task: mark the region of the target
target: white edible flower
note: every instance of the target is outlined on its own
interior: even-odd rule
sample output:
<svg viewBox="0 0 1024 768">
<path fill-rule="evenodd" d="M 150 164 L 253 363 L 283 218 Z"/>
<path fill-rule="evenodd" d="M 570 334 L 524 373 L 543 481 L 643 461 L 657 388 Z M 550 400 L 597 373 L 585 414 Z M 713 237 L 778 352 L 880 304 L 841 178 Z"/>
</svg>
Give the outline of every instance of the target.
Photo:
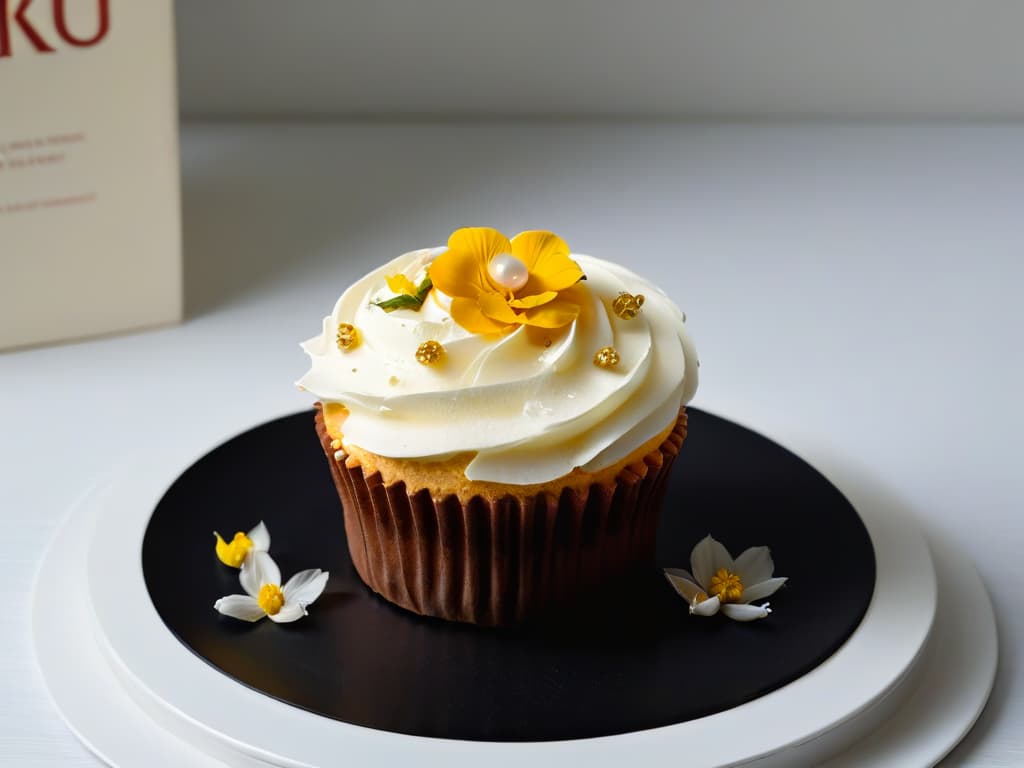
<svg viewBox="0 0 1024 768">
<path fill-rule="evenodd" d="M 297 573 L 282 586 L 280 571 L 273 559 L 266 552 L 256 552 L 242 563 L 239 579 L 245 595 L 229 595 L 216 601 L 214 608 L 221 613 L 241 620 L 254 622 L 267 616 L 273 621 L 280 623 L 292 622 L 307 615 L 306 607 L 317 599 L 324 589 L 330 573 L 317 569 L 309 569 Z"/>
<path fill-rule="evenodd" d="M 722 544 L 709 535 L 695 546 L 691 553 L 691 573 L 683 569 L 669 568 L 664 569 L 665 576 L 676 592 L 689 603 L 691 615 L 710 616 L 720 611 L 730 618 L 739 621 L 749 621 L 766 617 L 771 613 L 768 602 L 756 607 L 750 603 L 772 595 L 788 580 L 784 577 L 773 577 L 774 566 L 768 546 L 748 548 L 734 560 Z"/>
<path fill-rule="evenodd" d="M 246 562 L 250 560 L 258 553 L 268 553 L 270 546 L 270 537 L 269 532 L 262 520 L 255 527 L 246 534 L 240 531 L 236 532 L 231 542 L 227 542 L 215 530 L 216 544 L 215 550 L 218 558 L 225 564 L 238 569 Z"/>
</svg>

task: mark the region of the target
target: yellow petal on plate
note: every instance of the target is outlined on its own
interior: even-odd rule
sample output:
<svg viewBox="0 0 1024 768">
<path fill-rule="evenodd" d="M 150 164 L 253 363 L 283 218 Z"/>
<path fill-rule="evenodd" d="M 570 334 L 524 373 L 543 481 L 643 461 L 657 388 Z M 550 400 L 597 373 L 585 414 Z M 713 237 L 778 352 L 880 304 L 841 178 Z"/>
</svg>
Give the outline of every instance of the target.
<svg viewBox="0 0 1024 768">
<path fill-rule="evenodd" d="M 569 257 L 570 251 L 566 242 L 553 233 L 544 231 L 526 231 L 515 236 L 511 241 L 512 253 L 526 265 L 529 272 L 529 279 L 522 290 L 525 295 L 541 294 L 550 291 L 560 291 L 574 285 L 584 276 L 579 266 Z"/>
<path fill-rule="evenodd" d="M 472 333 L 489 335 L 494 334 L 501 334 L 512 326 L 493 320 L 484 315 L 475 299 L 462 297 L 454 297 L 451 303 L 450 313 L 455 322 Z"/>
<path fill-rule="evenodd" d="M 394 293 L 401 295 L 408 295 L 415 296 L 417 293 L 417 287 L 409 278 L 402 274 L 399 274 L 385 277 L 389 289 Z"/>
<path fill-rule="evenodd" d="M 240 568 L 247 554 L 252 547 L 252 542 L 244 532 L 236 532 L 231 542 L 227 542 L 215 531 L 216 542 L 215 549 L 218 558 L 225 564 L 234 568 Z"/>
<path fill-rule="evenodd" d="M 527 310 L 523 313 L 521 322 L 530 325 L 547 328 L 560 328 L 574 321 L 580 313 L 580 306 L 560 297 L 542 306 Z"/>
<path fill-rule="evenodd" d="M 521 322 L 520 318 L 511 308 L 508 301 L 501 294 L 494 292 L 481 294 L 478 300 L 478 304 L 484 315 L 491 319 L 504 324 L 517 324 Z"/>
<path fill-rule="evenodd" d="M 558 295 L 556 291 L 547 291 L 543 293 L 535 295 L 528 295 L 518 299 L 514 299 L 508 302 L 509 307 L 520 309 L 527 309 L 543 305 L 555 299 Z"/>
</svg>

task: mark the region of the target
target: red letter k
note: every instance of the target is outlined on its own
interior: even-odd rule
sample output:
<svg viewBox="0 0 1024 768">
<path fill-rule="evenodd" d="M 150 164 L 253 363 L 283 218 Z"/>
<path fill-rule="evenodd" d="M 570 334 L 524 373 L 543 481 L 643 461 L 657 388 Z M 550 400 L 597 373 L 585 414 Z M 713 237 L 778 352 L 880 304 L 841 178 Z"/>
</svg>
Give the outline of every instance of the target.
<svg viewBox="0 0 1024 768">
<path fill-rule="evenodd" d="M 21 29 L 24 35 L 38 52 L 45 53 L 54 52 L 54 48 L 48 45 L 39 33 L 31 24 L 25 15 L 33 0 L 22 0 L 12 15 L 8 14 L 8 0 L 0 0 L 0 58 L 12 56 L 10 34 L 9 19 L 14 21 Z"/>
</svg>

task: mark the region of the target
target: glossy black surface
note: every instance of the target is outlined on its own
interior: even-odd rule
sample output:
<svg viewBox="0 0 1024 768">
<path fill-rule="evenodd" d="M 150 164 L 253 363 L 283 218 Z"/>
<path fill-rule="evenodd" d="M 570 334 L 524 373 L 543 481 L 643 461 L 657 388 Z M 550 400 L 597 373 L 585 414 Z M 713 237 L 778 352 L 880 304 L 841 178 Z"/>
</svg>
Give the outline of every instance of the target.
<svg viewBox="0 0 1024 768">
<path fill-rule="evenodd" d="M 736 706 L 795 680 L 831 655 L 857 627 L 874 592 L 874 551 L 860 519 L 838 490 L 802 460 L 765 438 L 725 420 L 691 409 L 689 435 L 673 470 L 659 534 L 658 564 L 689 568 L 690 548 L 709 531 L 736 554 L 750 545 L 771 545 L 777 574 L 791 579 L 772 599 L 773 616 L 744 625 L 723 617 L 695 618 L 654 568 L 553 622 L 513 629 L 483 629 L 419 617 L 382 601 L 362 584 L 349 561 L 339 503 L 314 429 L 311 410 L 264 424 L 216 448 L 179 476 L 152 514 L 142 552 L 145 578 L 153 603 L 170 630 L 197 655 L 243 684 L 294 705 L 349 723 L 408 734 L 478 740 L 533 741 L 603 736 L 677 723 Z M 220 616 L 211 606 L 219 596 L 241 592 L 236 571 L 221 564 L 214 555 L 212 529 L 227 535 L 249 528 L 265 519 L 273 539 L 271 551 L 286 578 L 297 570 L 316 566 L 332 572 L 325 594 L 299 622 L 281 626 L 265 620 L 253 625 Z"/>
</svg>

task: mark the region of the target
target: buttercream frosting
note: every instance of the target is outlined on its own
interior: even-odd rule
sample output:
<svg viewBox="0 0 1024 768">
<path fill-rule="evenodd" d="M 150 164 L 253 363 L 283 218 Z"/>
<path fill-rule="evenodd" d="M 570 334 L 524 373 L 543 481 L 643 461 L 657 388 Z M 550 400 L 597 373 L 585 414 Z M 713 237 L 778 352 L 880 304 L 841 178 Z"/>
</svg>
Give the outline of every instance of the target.
<svg viewBox="0 0 1024 768">
<path fill-rule="evenodd" d="M 579 468 L 596 472 L 621 460 L 673 424 L 680 406 L 690 401 L 697 387 L 697 356 L 681 312 L 658 287 L 621 266 L 586 255 L 571 254 L 586 276 L 576 294 L 583 297 L 578 318 L 563 327 L 554 329 L 520 326 L 503 335 L 481 335 L 467 330 L 451 319 L 449 298 L 435 288 L 420 309 L 383 310 L 374 303 L 389 296 L 386 277 L 407 274 L 417 285 L 443 247 L 409 252 L 369 273 L 343 293 L 317 336 L 301 344 L 312 365 L 297 384 L 325 403 L 341 403 L 347 410 L 342 444 L 392 458 L 438 461 L 463 451 L 476 453 L 464 471 L 468 479 L 521 485 L 548 482 Z M 631 320 L 616 316 L 612 304 L 622 292 L 645 295 L 642 311 Z M 442 343 L 445 354 L 443 364 L 426 366 L 416 361 L 416 349 L 428 339 Z M 342 351 L 335 341 L 339 323 L 350 323 L 358 329 L 359 345 Z M 594 365 L 594 353 L 610 345 L 620 360 L 612 369 Z"/>
</svg>

